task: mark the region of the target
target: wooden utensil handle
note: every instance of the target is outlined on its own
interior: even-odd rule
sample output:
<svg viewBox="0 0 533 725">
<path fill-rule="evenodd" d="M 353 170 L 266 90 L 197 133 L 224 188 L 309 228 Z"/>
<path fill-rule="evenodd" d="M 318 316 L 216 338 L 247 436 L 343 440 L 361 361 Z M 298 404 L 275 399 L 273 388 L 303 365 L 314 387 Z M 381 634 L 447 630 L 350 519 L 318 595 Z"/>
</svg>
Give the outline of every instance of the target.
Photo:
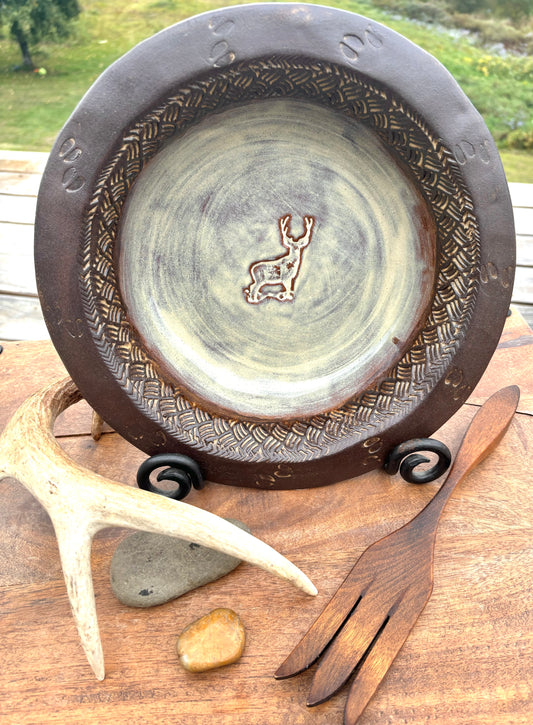
<svg viewBox="0 0 533 725">
<path fill-rule="evenodd" d="M 422 513 L 426 512 L 437 519 L 441 513 L 456 485 L 477 465 L 494 450 L 505 434 L 517 409 L 520 396 L 520 390 L 517 386 L 513 385 L 502 389 L 492 395 L 481 407 L 472 420 L 463 438 L 451 470 L 443 485 Z"/>
</svg>

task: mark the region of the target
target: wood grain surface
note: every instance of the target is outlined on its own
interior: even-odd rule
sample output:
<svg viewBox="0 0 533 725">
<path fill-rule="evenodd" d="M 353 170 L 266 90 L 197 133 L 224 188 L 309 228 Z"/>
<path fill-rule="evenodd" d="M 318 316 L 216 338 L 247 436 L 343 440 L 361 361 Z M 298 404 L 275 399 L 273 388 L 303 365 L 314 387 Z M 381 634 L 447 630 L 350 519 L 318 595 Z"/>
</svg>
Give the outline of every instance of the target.
<svg viewBox="0 0 533 725">
<path fill-rule="evenodd" d="M 515 415 L 520 392 L 518 386 L 509 386 L 494 393 L 476 413 L 457 451 L 453 466 L 436 495 L 411 521 L 374 543 L 364 551 L 337 592 L 303 638 L 275 674 L 275 678 L 287 678 L 301 673 L 320 658 L 311 686 L 307 701 L 310 706 L 325 702 L 342 687 L 356 670 L 349 692 L 344 715 L 344 725 L 354 725 L 379 686 L 428 601 L 433 588 L 433 566 L 435 539 L 438 523 L 447 502 L 460 482 L 497 447 Z"/>
<path fill-rule="evenodd" d="M 99 620 L 106 659 L 107 678 L 98 684 L 86 662 L 70 613 L 51 523 L 41 506 L 19 485 L 8 480 L 1 483 L 0 570 L 0 721 L 9 725 L 55 723 L 150 723 L 266 725 L 340 725 L 347 687 L 325 704 L 309 709 L 304 705 L 314 669 L 295 679 L 277 682 L 272 675 L 324 607 L 366 547 L 410 519 L 433 497 L 439 483 L 415 487 L 377 471 L 365 476 L 321 489 L 292 491 L 258 491 L 211 484 L 186 500 L 223 516 L 240 518 L 259 536 L 297 564 L 316 584 L 320 593 L 314 600 L 245 563 L 225 578 L 159 607 L 143 611 L 126 607 L 114 599 L 109 582 L 109 563 L 116 544 L 128 533 L 118 529 L 103 530 L 94 541 L 92 562 Z M 432 597 L 362 718 L 360 723 L 528 723 L 533 721 L 531 571 L 533 567 L 531 471 L 533 419 L 529 402 L 523 412 L 516 415 L 502 444 L 454 492 L 438 528 Z M 217 607 L 231 607 L 241 616 L 247 631 L 247 644 L 240 662 L 217 671 L 194 675 L 179 668 L 175 646 L 178 634 L 193 620 Z M 516 312 L 510 317 L 492 364 L 470 400 L 436 436 L 455 449 L 479 402 L 504 384 L 519 384 L 525 401 L 533 397 L 533 335 Z M 50 343 L 10 343 L 0 357 L 0 427 L 28 394 L 65 373 Z M 97 444 L 89 436 L 91 417 L 87 407 L 75 406 L 72 420 L 61 423 L 61 444 L 86 467 L 130 484 L 144 455 L 113 433 L 105 433 Z"/>
</svg>

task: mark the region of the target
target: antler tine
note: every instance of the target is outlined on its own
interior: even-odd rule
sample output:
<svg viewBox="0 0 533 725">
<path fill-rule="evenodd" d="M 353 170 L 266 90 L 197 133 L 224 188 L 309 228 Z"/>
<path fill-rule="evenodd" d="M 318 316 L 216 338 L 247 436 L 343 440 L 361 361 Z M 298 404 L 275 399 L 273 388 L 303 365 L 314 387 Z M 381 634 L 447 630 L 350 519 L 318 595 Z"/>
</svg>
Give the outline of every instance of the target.
<svg viewBox="0 0 533 725">
<path fill-rule="evenodd" d="M 98 680 L 103 680 L 105 676 L 104 659 L 97 618 L 91 570 L 91 543 L 96 530 L 91 530 L 91 522 L 84 518 L 79 521 L 70 509 L 60 516 L 55 515 L 52 521 L 57 539 L 61 563 L 69 601 L 81 644 L 90 666 Z"/>
<path fill-rule="evenodd" d="M 14 415 L 0 438 L 0 478 L 13 477 L 20 481 L 42 504 L 49 514 L 55 529 L 69 598 L 81 641 L 89 662 L 97 678 L 104 679 L 104 664 L 95 606 L 90 564 L 90 552 L 92 539 L 96 532 L 108 526 L 122 526 L 169 535 L 195 542 L 237 557 L 287 579 L 307 593 L 316 595 L 316 588 L 300 570 L 268 545 L 218 516 L 180 501 L 173 501 L 102 477 L 74 462 L 59 446 L 52 433 L 53 424 L 58 414 L 81 397 L 72 381 L 68 379 L 52 385 L 27 400 Z M 20 440 L 26 441 L 21 449 Z"/>
<path fill-rule="evenodd" d="M 303 216 L 304 229 L 303 234 L 296 240 L 300 246 L 305 247 L 310 243 L 312 231 L 314 223 L 314 217 L 310 216 Z"/>
<path fill-rule="evenodd" d="M 290 242 L 293 241 L 291 236 L 288 233 L 290 223 L 291 219 L 291 215 L 289 214 L 281 218 L 280 218 L 279 222 L 280 230 L 282 238 L 282 245 L 289 249 Z"/>
</svg>

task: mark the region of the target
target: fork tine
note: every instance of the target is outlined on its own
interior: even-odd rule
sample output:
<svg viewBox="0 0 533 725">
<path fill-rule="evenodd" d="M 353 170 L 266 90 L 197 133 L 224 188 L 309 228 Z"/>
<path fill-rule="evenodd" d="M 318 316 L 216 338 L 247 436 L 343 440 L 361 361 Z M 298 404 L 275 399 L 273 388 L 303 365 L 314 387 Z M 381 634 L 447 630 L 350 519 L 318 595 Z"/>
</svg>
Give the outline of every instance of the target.
<svg viewBox="0 0 533 725">
<path fill-rule="evenodd" d="M 335 594 L 307 632 L 281 665 L 273 676 L 277 679 L 284 679 L 300 673 L 312 665 L 336 634 L 355 608 L 364 592 L 371 582 L 370 576 L 359 580 L 355 574 L 357 562 Z"/>
<path fill-rule="evenodd" d="M 425 598 L 417 597 L 413 598 L 407 589 L 397 603 L 379 634 L 358 668 L 349 692 L 344 713 L 344 725 L 354 725 L 383 679 L 399 651 L 403 645 L 429 598 L 431 591 Z"/>
<path fill-rule="evenodd" d="M 334 695 L 346 682 L 382 627 L 386 620 L 389 607 L 385 601 L 385 608 L 379 606 L 379 600 L 367 593 L 353 613 L 348 618 L 325 652 L 318 666 L 313 679 L 307 700 L 307 705 L 311 707 L 320 704 Z"/>
</svg>

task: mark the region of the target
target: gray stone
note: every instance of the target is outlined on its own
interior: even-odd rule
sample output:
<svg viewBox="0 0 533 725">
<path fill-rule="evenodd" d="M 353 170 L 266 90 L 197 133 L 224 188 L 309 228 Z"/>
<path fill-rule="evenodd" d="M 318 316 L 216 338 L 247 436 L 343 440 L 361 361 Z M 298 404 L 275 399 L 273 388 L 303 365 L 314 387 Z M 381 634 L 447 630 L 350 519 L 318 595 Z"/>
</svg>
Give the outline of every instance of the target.
<svg viewBox="0 0 533 725">
<path fill-rule="evenodd" d="M 135 607 L 149 607 L 161 604 L 176 598 L 200 586 L 218 579 L 232 571 L 241 563 L 239 559 L 193 543 L 167 536 L 145 532 L 136 532 L 122 541 L 118 546 L 112 558 L 110 570 L 111 587 L 116 597 L 124 604 Z M 250 529 L 243 523 L 234 519 L 226 519 L 249 533 Z"/>
</svg>

